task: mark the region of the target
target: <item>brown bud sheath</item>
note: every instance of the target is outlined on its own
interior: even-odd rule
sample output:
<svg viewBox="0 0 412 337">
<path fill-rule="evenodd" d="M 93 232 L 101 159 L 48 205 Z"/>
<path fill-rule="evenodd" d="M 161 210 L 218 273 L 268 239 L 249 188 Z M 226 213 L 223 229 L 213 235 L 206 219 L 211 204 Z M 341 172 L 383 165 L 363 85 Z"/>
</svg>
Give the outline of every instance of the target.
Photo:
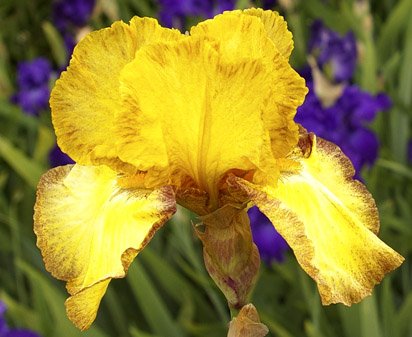
<svg viewBox="0 0 412 337">
<path fill-rule="evenodd" d="M 229 329 L 227 337 L 262 337 L 267 335 L 268 331 L 266 326 L 260 322 L 259 316 L 255 307 L 251 304 L 246 304 L 240 311 L 237 317 L 233 318 L 229 325 Z"/>
<path fill-rule="evenodd" d="M 244 306 L 257 278 L 260 262 L 259 252 L 252 240 L 249 218 L 245 209 L 239 209 L 230 205 L 226 205 L 212 213 L 201 217 L 202 222 L 196 227 L 196 232 L 203 244 L 203 250 L 206 269 L 214 281 L 224 294 L 230 307 L 238 310 Z M 199 225 L 203 225 L 202 230 Z"/>
</svg>

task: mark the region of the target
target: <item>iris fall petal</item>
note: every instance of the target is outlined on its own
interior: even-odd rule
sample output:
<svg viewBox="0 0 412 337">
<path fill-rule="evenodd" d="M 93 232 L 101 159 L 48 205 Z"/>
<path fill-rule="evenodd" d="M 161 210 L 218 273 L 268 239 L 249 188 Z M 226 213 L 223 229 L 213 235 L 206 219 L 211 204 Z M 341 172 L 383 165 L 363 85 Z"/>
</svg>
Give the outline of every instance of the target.
<svg viewBox="0 0 412 337">
<path fill-rule="evenodd" d="M 158 190 L 151 191 L 119 187 L 116 172 L 104 166 L 97 167 L 74 165 L 68 165 L 50 170 L 42 178 L 38 187 L 34 218 L 34 229 L 38 239 L 37 244 L 41 251 L 47 268 L 55 277 L 67 281 L 66 287 L 72 298 L 68 300 L 67 307 L 76 325 L 84 330 L 93 321 L 98 305 L 110 279 L 124 277 L 130 264 L 139 251 L 148 243 L 156 231 L 175 211 L 175 204 L 173 190 L 166 186 Z"/>
<path fill-rule="evenodd" d="M 323 304 L 342 302 L 347 305 L 358 302 L 371 293 L 374 286 L 381 281 L 384 275 L 402 264 L 403 258 L 379 239 L 376 235 L 379 228 L 378 212 L 372 197 L 360 182 L 352 179 L 354 170 L 350 162 L 336 145 L 312 136 L 306 140 L 306 156 L 294 159 L 299 161 L 300 168 L 282 172 L 276 187 L 254 185 L 237 178 L 235 185 L 240 186 L 269 218 L 293 250 L 301 266 L 317 283 Z"/>
</svg>

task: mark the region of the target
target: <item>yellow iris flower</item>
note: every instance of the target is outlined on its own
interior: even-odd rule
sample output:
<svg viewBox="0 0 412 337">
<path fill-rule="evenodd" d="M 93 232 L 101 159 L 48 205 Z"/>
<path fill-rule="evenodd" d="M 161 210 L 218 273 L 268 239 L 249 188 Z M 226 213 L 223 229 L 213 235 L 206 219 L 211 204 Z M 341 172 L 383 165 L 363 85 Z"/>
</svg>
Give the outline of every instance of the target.
<svg viewBox="0 0 412 337">
<path fill-rule="evenodd" d="M 78 163 L 56 168 L 46 172 L 39 183 L 34 218 L 35 230 L 46 267 L 55 277 L 66 281 L 70 296 L 66 303 L 69 318 L 81 329 L 87 329 L 95 318 L 99 304 L 111 279 L 124 277 L 131 262 L 175 211 L 177 202 L 203 217 L 229 205 L 244 215 L 248 206 L 255 204 L 267 215 L 292 248 L 302 268 L 316 281 L 324 304 L 342 302 L 349 305 L 368 295 L 384 275 L 400 265 L 403 258 L 377 238 L 379 219 L 374 200 L 361 183 L 352 179 L 354 171 L 349 161 L 335 145 L 306 132 L 295 123 L 293 118 L 307 91 L 304 81 L 290 66 L 288 60 L 293 48 L 292 36 L 281 16 L 271 11 L 249 9 L 244 11 L 225 12 L 192 28 L 188 34 L 160 27 L 155 19 L 134 17 L 129 23 L 115 22 L 111 27 L 90 33 L 75 48 L 69 67 L 57 82 L 51 96 L 52 118 L 59 146 Z"/>
</svg>

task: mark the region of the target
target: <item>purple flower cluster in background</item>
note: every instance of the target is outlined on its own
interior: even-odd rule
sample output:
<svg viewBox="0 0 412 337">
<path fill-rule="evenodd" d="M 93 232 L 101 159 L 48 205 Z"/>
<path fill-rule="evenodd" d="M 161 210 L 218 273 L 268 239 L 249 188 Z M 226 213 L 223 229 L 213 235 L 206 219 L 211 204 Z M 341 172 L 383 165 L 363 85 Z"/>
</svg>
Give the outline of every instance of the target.
<svg viewBox="0 0 412 337">
<path fill-rule="evenodd" d="M 95 0 L 58 0 L 53 3 L 52 14 L 52 21 L 63 37 L 68 52 L 68 56 L 72 54 L 74 47 L 76 43 L 75 38 L 75 31 L 80 28 L 85 26 L 89 20 L 95 6 Z"/>
<path fill-rule="evenodd" d="M 159 14 L 159 19 L 162 25 L 172 28 L 172 27 L 182 29 L 186 26 L 186 21 L 188 17 L 210 18 L 226 10 L 233 10 L 237 0 L 159 0 L 160 7 Z"/>
<path fill-rule="evenodd" d="M 303 125 L 306 129 L 327 140 L 331 141 L 340 146 L 343 152 L 351 159 L 356 171 L 355 177 L 359 179 L 361 170 L 365 166 L 372 166 L 376 159 L 378 154 L 379 143 L 375 134 L 365 125 L 374 120 L 378 111 L 387 110 L 391 105 L 391 101 L 385 94 L 379 94 L 374 96 L 367 92 L 363 91 L 356 85 L 349 85 L 344 88 L 341 96 L 337 99 L 333 105 L 327 107 L 323 106 L 321 101 L 317 96 L 313 88 L 314 84 L 311 78 L 306 78 L 309 91 L 304 103 L 299 109 L 294 121 Z"/>
<path fill-rule="evenodd" d="M 268 265 L 274 262 L 284 262 L 285 254 L 289 247 L 283 237 L 278 233 L 269 219 L 255 206 L 248 210 L 248 214 L 250 219 L 253 239 L 259 251 L 261 259 Z"/>
<path fill-rule="evenodd" d="M 10 329 L 6 322 L 4 317 L 6 310 L 6 305 L 2 302 L 0 300 L 0 337 L 39 337 L 39 335 L 31 331 L 22 329 Z"/>
<path fill-rule="evenodd" d="M 46 58 L 40 57 L 30 61 L 21 62 L 18 66 L 17 71 L 17 84 L 18 88 L 16 94 L 11 97 L 12 102 L 20 106 L 25 113 L 33 115 L 38 115 L 43 110 L 47 108 L 50 95 L 49 83 L 53 71 L 51 63 Z M 75 35 L 78 29 L 85 26 L 90 18 L 95 5 L 95 0 L 58 0 L 53 2 L 52 13 L 52 21 L 64 39 L 68 57 L 72 54 L 76 42 Z M 73 161 L 56 146 L 51 151 L 49 155 L 49 165 L 53 167 L 73 163 Z"/>
<path fill-rule="evenodd" d="M 159 0 L 159 20 L 163 26 L 181 29 L 189 28 L 188 25 L 187 19 L 191 17 L 196 17 L 202 19 L 212 18 L 216 15 L 225 11 L 235 9 L 237 0 Z M 273 8 L 276 1 L 274 0 L 263 0 L 261 3 L 261 7 L 265 9 Z"/>
<path fill-rule="evenodd" d="M 94 8 L 95 4 L 95 0 L 58 0 L 53 3 L 52 14 L 52 18 L 55 25 L 59 30 L 59 31 L 63 31 L 71 29 L 74 27 L 81 27 L 86 25 Z"/>
<path fill-rule="evenodd" d="M 30 61 L 21 62 L 18 66 L 17 71 L 17 81 L 18 89 L 16 94 L 12 97 L 12 101 L 20 106 L 24 112 L 33 115 L 38 115 L 40 111 L 47 108 L 50 94 L 49 82 L 52 72 L 52 65 L 46 58 L 40 57 Z M 53 22 L 64 38 L 67 50 L 70 56 L 75 45 L 74 33 L 76 29 L 85 26 L 89 19 L 95 5 L 95 0 L 58 0 L 53 2 L 52 15 Z"/>
<path fill-rule="evenodd" d="M 57 144 L 56 144 L 50 152 L 49 155 L 49 163 L 50 167 L 55 167 L 70 164 L 74 164 L 75 162 L 67 155 L 61 151 Z"/>
<path fill-rule="evenodd" d="M 50 93 L 49 82 L 52 72 L 52 68 L 50 62 L 44 58 L 40 57 L 30 61 L 22 62 L 18 65 L 17 72 L 17 80 L 18 90 L 12 98 L 12 101 L 20 106 L 26 114 L 38 115 L 40 112 L 48 107 L 48 102 Z"/>
<path fill-rule="evenodd" d="M 301 74 L 306 80 L 309 91 L 304 103 L 298 110 L 295 121 L 301 124 L 308 130 L 327 140 L 335 142 L 350 159 L 355 167 L 356 173 L 355 178 L 360 179 L 361 169 L 365 166 L 370 167 L 377 159 L 379 144 L 377 137 L 367 126 L 376 116 L 377 112 L 389 109 L 392 105 L 389 97 L 382 93 L 375 96 L 362 90 L 358 86 L 345 83 L 342 83 L 342 92 L 331 105 L 325 105 L 316 92 L 316 81 L 307 67 Z M 348 33 L 343 37 L 328 29 L 317 20 L 312 27 L 312 37 L 309 44 L 309 49 L 313 54 L 320 69 L 324 72 L 330 71 L 329 78 L 336 82 L 351 81 L 356 65 L 356 42 L 352 33 Z"/>
<path fill-rule="evenodd" d="M 17 80 L 18 90 L 11 98 L 12 102 L 20 106 L 25 113 L 36 116 L 43 110 L 47 109 L 50 95 L 49 81 L 52 75 L 52 67 L 49 61 L 45 58 L 40 57 L 30 61 L 21 62 L 17 68 Z M 65 154 L 56 145 L 49 154 L 49 164 L 52 167 L 73 163 L 73 161 Z"/>
<path fill-rule="evenodd" d="M 342 37 L 337 33 L 326 28 L 321 21 L 317 20 L 312 24 L 311 31 L 311 37 L 309 41 L 309 52 L 315 56 L 319 67 L 322 71 L 331 77 L 334 81 L 338 82 L 347 81 L 351 79 L 356 68 L 357 54 L 356 40 L 353 32 L 349 32 L 344 36 Z"/>
</svg>

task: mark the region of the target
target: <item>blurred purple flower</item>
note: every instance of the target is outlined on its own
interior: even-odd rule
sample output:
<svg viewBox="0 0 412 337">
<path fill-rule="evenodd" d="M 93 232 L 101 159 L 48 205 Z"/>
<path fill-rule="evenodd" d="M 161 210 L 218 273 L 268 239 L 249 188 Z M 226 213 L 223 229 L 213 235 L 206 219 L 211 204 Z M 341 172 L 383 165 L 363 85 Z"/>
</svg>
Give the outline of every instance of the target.
<svg viewBox="0 0 412 337">
<path fill-rule="evenodd" d="M 75 162 L 67 155 L 61 151 L 57 144 L 56 144 L 50 152 L 49 155 L 49 161 L 50 167 L 54 167 L 61 166 L 69 164 L 74 164 Z"/>
<path fill-rule="evenodd" d="M 40 111 L 47 108 L 50 94 L 49 85 L 52 69 L 50 62 L 44 58 L 40 57 L 30 61 L 21 62 L 18 66 L 17 71 L 17 78 L 18 90 L 15 95 L 11 98 L 12 102 L 19 105 L 23 110 L 25 112 L 32 115 L 38 115 Z"/>
<path fill-rule="evenodd" d="M 0 336 L 2 336 L 7 332 L 8 328 L 4 318 L 4 315 L 6 311 L 6 306 L 1 300 L 0 302 Z"/>
<path fill-rule="evenodd" d="M 307 130 L 312 132 L 325 139 L 336 143 L 351 160 L 355 168 L 356 172 L 355 177 L 360 180 L 360 172 L 363 167 L 373 165 L 377 157 L 379 145 L 377 137 L 372 131 L 367 128 L 367 124 L 372 121 L 376 116 L 377 112 L 389 109 L 391 105 L 389 97 L 382 93 L 374 96 L 367 92 L 363 91 L 355 85 L 349 85 L 345 87 L 342 94 L 332 106 L 324 107 L 314 91 L 314 84 L 306 72 L 305 75 L 309 92 L 303 104 L 298 110 L 295 121 L 303 125 Z"/>
<path fill-rule="evenodd" d="M 407 154 L 408 161 L 411 165 L 412 163 L 412 140 L 410 140 L 408 144 L 408 150 L 407 148 L 408 153 Z"/>
<path fill-rule="evenodd" d="M 237 0 L 159 0 L 160 7 L 159 14 L 159 19 L 162 25 L 172 28 L 184 29 L 188 28 L 188 18 L 193 17 L 197 17 L 203 19 L 211 18 L 218 14 L 228 10 L 233 10 L 235 8 Z M 265 9 L 272 9 L 277 1 L 275 0 L 263 0 L 261 3 L 261 7 Z"/>
<path fill-rule="evenodd" d="M 68 57 L 69 57 L 72 55 L 75 45 L 76 47 L 76 43 L 75 39 L 71 33 L 65 32 L 61 34 L 63 34 L 63 38 L 64 44 L 65 45 Z"/>
<path fill-rule="evenodd" d="M 12 102 L 19 105 L 23 110 L 25 112 L 32 115 L 38 115 L 40 111 L 47 108 L 50 94 L 49 82 L 52 72 L 52 68 L 50 62 L 44 58 L 38 58 L 31 61 L 23 62 L 18 65 L 17 76 L 18 92 L 11 98 Z M 75 163 L 55 145 L 49 154 L 49 163 L 51 167 Z"/>
<path fill-rule="evenodd" d="M 57 0 L 53 2 L 52 13 L 52 21 L 61 34 L 67 51 L 67 55 L 70 57 L 76 44 L 76 31 L 85 26 L 89 20 L 95 6 L 96 0 Z"/>
<path fill-rule="evenodd" d="M 312 77 L 312 71 L 316 71 L 313 66 L 304 68 L 300 74 L 306 79 L 309 92 L 302 106 L 298 110 L 295 121 L 301 124 L 308 130 L 327 140 L 331 141 L 337 144 L 353 163 L 356 171 L 355 177 L 360 180 L 360 172 L 363 167 L 373 165 L 377 157 L 379 145 L 376 135 L 367 128 L 368 123 L 372 122 L 376 116 L 377 112 L 389 109 L 392 105 L 389 97 L 382 93 L 375 96 L 362 90 L 358 86 L 343 84 L 341 94 L 332 100 L 330 105 L 325 104 L 317 94 L 325 93 L 322 88 Z M 336 82 L 348 81 L 352 78 L 356 65 L 357 54 L 355 37 L 351 32 L 342 38 L 335 32 L 325 27 L 321 21 L 315 21 L 312 26 L 312 36 L 309 42 L 309 50 L 316 59 L 317 66 L 325 73 L 331 70 L 330 79 Z"/>
<path fill-rule="evenodd" d="M 253 240 L 258 248 L 262 260 L 268 265 L 275 261 L 279 262 L 283 262 L 285 257 L 285 252 L 290 248 L 281 235 L 276 231 L 273 225 L 267 217 L 255 206 L 248 210 L 251 225 Z"/>
<path fill-rule="evenodd" d="M 233 10 L 237 0 L 159 0 L 160 7 L 159 16 L 160 21 L 164 26 L 182 29 L 186 28 L 187 20 L 188 17 L 199 17 L 203 19 L 212 17 L 221 12 L 228 10 Z"/>
<path fill-rule="evenodd" d="M 44 58 L 40 57 L 32 60 L 33 61 L 22 62 L 18 65 L 17 82 L 20 88 L 29 89 L 40 86 L 48 82 L 52 68 L 50 62 Z"/>
<path fill-rule="evenodd" d="M 263 0 L 262 3 L 261 7 L 264 9 L 273 9 L 276 3 L 276 0 Z"/>
<path fill-rule="evenodd" d="M 354 35 L 351 31 L 342 37 L 337 33 L 325 27 L 321 21 L 317 20 L 312 24 L 311 31 L 311 38 L 309 41 L 309 52 L 313 54 L 317 61 L 319 68 L 330 75 L 333 80 L 337 82 L 348 81 L 352 77 L 356 67 L 357 53 L 356 40 Z"/>
<path fill-rule="evenodd" d="M 39 335 L 31 331 L 22 329 L 10 329 L 7 324 L 5 320 L 4 315 L 6 311 L 6 305 L 2 302 L 0 300 L 0 337 L 39 337 Z"/>
<path fill-rule="evenodd" d="M 53 3 L 52 14 L 52 18 L 53 22 L 58 29 L 62 32 L 66 32 L 74 27 L 81 27 L 85 26 L 91 15 L 95 5 L 95 0 L 58 0 Z"/>
</svg>

